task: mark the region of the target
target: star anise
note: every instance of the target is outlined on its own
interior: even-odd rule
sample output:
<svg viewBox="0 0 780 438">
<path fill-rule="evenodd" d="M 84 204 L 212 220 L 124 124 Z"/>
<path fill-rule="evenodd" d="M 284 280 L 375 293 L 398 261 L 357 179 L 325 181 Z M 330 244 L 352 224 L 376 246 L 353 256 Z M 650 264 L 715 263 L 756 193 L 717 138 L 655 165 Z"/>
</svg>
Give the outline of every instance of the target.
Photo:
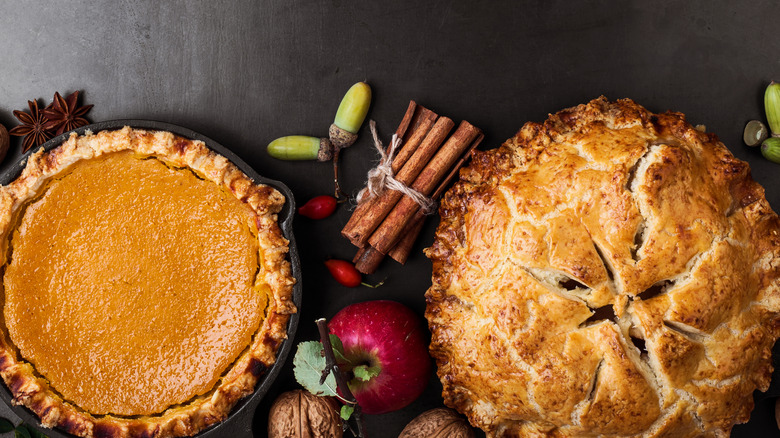
<svg viewBox="0 0 780 438">
<path fill-rule="evenodd" d="M 28 101 L 30 113 L 22 111 L 14 110 L 13 115 L 22 123 L 9 131 L 9 134 L 16 136 L 24 136 L 23 143 L 23 153 L 34 147 L 39 146 L 52 137 L 45 126 L 48 121 L 43 112 L 39 110 L 37 100 Z"/>
<path fill-rule="evenodd" d="M 50 131 L 55 131 L 55 135 L 59 135 L 90 123 L 83 117 L 94 105 L 88 105 L 80 107 L 77 106 L 79 91 L 76 91 L 64 98 L 56 91 L 52 103 L 47 107 L 43 111 L 48 120 L 44 128 Z"/>
</svg>

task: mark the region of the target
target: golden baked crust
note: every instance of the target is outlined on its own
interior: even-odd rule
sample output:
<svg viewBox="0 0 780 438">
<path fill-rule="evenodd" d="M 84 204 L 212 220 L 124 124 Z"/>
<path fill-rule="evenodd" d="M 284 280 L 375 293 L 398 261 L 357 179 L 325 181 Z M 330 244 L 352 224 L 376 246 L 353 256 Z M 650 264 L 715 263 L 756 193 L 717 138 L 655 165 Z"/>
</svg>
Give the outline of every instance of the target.
<svg viewBox="0 0 780 438">
<path fill-rule="evenodd" d="M 0 231 L 4 261 L 9 257 L 9 233 L 15 229 L 17 212 L 35 197 L 46 182 L 74 163 L 121 151 L 131 151 L 141 157 L 152 157 L 172 167 L 190 169 L 201 178 L 222 187 L 251 209 L 255 217 L 259 250 L 258 280 L 267 285 L 269 293 L 265 316 L 251 341 L 211 390 L 184 403 L 169 407 L 159 414 L 138 416 L 93 415 L 61 397 L 35 369 L 21 357 L 9 338 L 4 321 L 0 345 L 0 374 L 13 395 L 13 401 L 30 409 L 38 415 L 45 427 L 56 427 L 73 434 L 86 437 L 173 436 L 189 436 L 224 419 L 238 400 L 254 391 L 258 378 L 275 363 L 277 349 L 286 337 L 286 328 L 290 315 L 297 311 L 292 301 L 293 276 L 286 256 L 288 243 L 277 224 L 277 215 L 284 203 L 284 197 L 272 187 L 254 183 L 227 159 L 211 151 L 201 142 L 178 137 L 170 133 L 139 130 L 127 127 L 116 131 L 104 131 L 79 137 L 75 133 L 60 146 L 48 152 L 40 150 L 30 156 L 22 173 L 15 181 L 0 189 Z"/>
<path fill-rule="evenodd" d="M 478 152 L 440 205 L 441 220 L 433 245 L 425 251 L 433 264 L 433 284 L 427 292 L 426 314 L 432 334 L 430 350 L 437 362 L 445 403 L 462 412 L 491 437 L 570 436 L 611 436 L 672 437 L 727 436 L 734 424 L 747 421 L 753 406 L 752 391 L 767 389 L 772 369 L 770 354 L 779 329 L 780 293 L 777 274 L 780 261 L 780 223 L 765 198 L 763 189 L 751 179 L 748 164 L 736 159 L 715 136 L 695 130 L 680 113 L 653 114 L 628 99 L 610 102 L 603 98 L 552 115 L 543 124 L 529 123 L 498 149 Z"/>
</svg>

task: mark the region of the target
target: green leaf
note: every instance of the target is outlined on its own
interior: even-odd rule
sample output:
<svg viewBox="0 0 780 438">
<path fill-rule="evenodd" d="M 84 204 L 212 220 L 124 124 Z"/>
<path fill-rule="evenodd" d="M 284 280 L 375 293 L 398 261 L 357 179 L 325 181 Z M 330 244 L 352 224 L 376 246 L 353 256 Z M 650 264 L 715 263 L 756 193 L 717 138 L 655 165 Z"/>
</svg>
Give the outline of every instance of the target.
<svg viewBox="0 0 780 438">
<path fill-rule="evenodd" d="M 344 364 L 350 364 L 351 362 L 344 355 L 344 350 L 343 343 L 337 335 L 331 334 L 329 336 L 333 349 L 336 360 L 339 365 Z"/>
<path fill-rule="evenodd" d="M 340 416 L 344 421 L 348 421 L 354 411 L 354 406 L 350 405 L 343 405 L 341 408 L 340 412 Z"/>
<path fill-rule="evenodd" d="M 14 433 L 16 438 L 32 438 L 30 431 L 24 424 L 21 424 L 14 429 Z"/>
<path fill-rule="evenodd" d="M 366 365 L 360 365 L 352 369 L 353 373 L 356 378 L 362 381 L 367 381 L 374 377 L 378 376 L 381 370 L 381 368 L 377 366 L 370 367 Z"/>
<path fill-rule="evenodd" d="M 299 384 L 314 395 L 323 396 L 337 396 L 336 389 L 337 385 L 334 374 L 330 373 L 322 386 L 319 382 L 326 365 L 326 360 L 323 356 L 323 347 L 321 343 L 317 341 L 300 342 L 293 360 L 294 370 L 294 375 Z"/>
<path fill-rule="evenodd" d="M 343 344 L 339 337 L 337 335 L 333 334 L 329 334 L 329 338 L 335 353 L 335 351 L 338 351 L 342 353 L 343 353 Z"/>
<path fill-rule="evenodd" d="M 44 434 L 28 424 L 24 424 L 24 427 L 27 429 L 30 434 L 32 438 L 49 438 Z"/>
<path fill-rule="evenodd" d="M 12 422 L 9 420 L 5 418 L 0 417 L 0 433 L 5 433 L 10 432 L 14 430 L 14 426 Z"/>
</svg>

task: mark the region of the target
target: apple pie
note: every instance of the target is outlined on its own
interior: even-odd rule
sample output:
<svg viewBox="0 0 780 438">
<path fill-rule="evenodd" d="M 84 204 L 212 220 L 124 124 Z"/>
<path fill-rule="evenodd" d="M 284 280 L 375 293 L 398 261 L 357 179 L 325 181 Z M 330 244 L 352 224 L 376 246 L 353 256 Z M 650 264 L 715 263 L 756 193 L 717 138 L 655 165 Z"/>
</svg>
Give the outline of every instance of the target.
<svg viewBox="0 0 780 438">
<path fill-rule="evenodd" d="M 681 113 L 654 114 L 630 100 L 607 101 L 604 97 L 550 116 L 543 124 L 529 123 L 497 149 L 477 153 L 442 201 L 435 241 L 426 251 L 433 264 L 432 286 L 428 289 L 426 314 L 432 334 L 430 350 L 437 363 L 445 403 L 463 413 L 490 437 L 563 437 L 586 436 L 643 437 L 727 437 L 734 424 L 748 421 L 753 405 L 753 391 L 767 389 L 772 371 L 770 352 L 778 334 L 780 243 L 780 222 L 766 200 L 763 189 L 751 178 L 748 164 L 735 158 L 716 137 L 690 125 Z"/>
</svg>

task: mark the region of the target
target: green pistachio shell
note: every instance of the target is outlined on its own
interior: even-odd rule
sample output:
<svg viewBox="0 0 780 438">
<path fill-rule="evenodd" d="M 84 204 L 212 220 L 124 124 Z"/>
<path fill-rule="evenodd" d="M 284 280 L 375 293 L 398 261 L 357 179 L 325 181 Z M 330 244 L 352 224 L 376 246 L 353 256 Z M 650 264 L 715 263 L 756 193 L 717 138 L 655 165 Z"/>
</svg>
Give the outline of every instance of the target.
<svg viewBox="0 0 780 438">
<path fill-rule="evenodd" d="M 764 124 L 760 121 L 756 120 L 752 120 L 747 123 L 743 133 L 743 140 L 747 146 L 757 146 L 761 144 L 768 136 L 768 130 Z"/>
<path fill-rule="evenodd" d="M 763 142 L 761 146 L 761 151 L 763 156 L 769 160 L 776 163 L 780 163 L 780 138 L 776 137 L 770 137 Z"/>
</svg>

